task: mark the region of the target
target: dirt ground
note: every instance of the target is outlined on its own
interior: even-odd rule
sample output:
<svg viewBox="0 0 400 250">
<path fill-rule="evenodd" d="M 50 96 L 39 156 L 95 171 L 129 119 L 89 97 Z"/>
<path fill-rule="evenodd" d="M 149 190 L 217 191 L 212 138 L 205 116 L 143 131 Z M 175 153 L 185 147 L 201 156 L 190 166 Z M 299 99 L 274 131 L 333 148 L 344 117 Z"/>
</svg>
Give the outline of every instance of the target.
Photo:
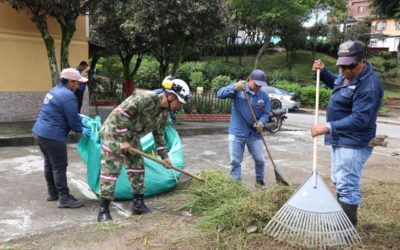
<svg viewBox="0 0 400 250">
<path fill-rule="evenodd" d="M 3 249 L 296 249 L 274 241 L 261 233 L 233 235 L 222 231 L 219 236 L 202 231 L 196 227 L 197 217 L 187 212 L 179 209 L 183 205 L 189 201 L 185 184 L 181 184 L 173 192 L 148 200 L 148 205 L 153 208 L 153 212 L 142 216 L 132 216 L 127 219 L 114 221 L 110 223 L 85 225 L 68 229 L 21 239 L 2 246 Z M 374 185 L 369 184 L 362 186 L 365 191 L 364 203 L 360 211 L 360 222 L 358 230 L 363 240 L 363 249 L 400 249 L 400 223 L 398 219 L 400 215 L 400 184 L 387 184 L 381 183 Z"/>
</svg>

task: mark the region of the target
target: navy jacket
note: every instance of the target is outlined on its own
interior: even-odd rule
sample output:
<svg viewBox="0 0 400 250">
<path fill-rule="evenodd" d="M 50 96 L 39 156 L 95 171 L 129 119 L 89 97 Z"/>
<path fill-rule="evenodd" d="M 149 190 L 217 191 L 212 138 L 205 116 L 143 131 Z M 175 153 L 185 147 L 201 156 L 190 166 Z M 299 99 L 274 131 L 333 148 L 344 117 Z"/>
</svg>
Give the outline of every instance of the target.
<svg viewBox="0 0 400 250">
<path fill-rule="evenodd" d="M 45 138 L 63 141 L 67 141 L 68 134 L 71 130 L 78 133 L 82 132 L 81 118 L 78 114 L 77 99 L 73 92 L 63 84 L 59 84 L 51 89 L 46 95 L 37 119 L 32 130 L 34 134 Z"/>
<path fill-rule="evenodd" d="M 217 93 L 217 96 L 222 99 L 231 98 L 233 99 L 231 114 L 230 124 L 228 133 L 243 137 L 254 137 L 261 138 L 259 134 L 254 127 L 255 122 L 253 118 L 244 95 L 242 91 L 234 91 L 235 82 L 225 87 L 220 88 Z M 247 81 L 246 86 L 246 92 L 249 98 L 257 118 L 260 121 L 265 125 L 269 119 L 270 99 L 267 93 L 262 90 L 255 93 L 249 90 L 248 83 Z"/>
<path fill-rule="evenodd" d="M 372 64 L 368 63 L 368 67 L 357 77 L 347 84 L 343 84 L 344 78 L 342 74 L 336 75 L 331 73 L 325 67 L 321 72 L 321 79 L 325 84 L 333 89 L 327 109 L 327 122 L 331 124 L 330 133 L 325 136 L 325 144 L 329 145 L 353 148 L 358 148 L 368 146 L 369 141 L 375 137 L 376 133 L 376 123 L 378 111 L 382 100 L 384 91 L 380 80 L 372 68 Z"/>
</svg>

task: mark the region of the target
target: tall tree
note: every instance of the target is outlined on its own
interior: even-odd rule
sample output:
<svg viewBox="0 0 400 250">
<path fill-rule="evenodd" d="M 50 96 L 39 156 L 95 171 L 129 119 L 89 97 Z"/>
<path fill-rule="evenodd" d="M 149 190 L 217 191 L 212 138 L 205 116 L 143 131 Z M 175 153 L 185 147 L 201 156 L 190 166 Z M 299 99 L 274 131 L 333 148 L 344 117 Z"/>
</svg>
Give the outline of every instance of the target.
<svg viewBox="0 0 400 250">
<path fill-rule="evenodd" d="M 55 52 L 54 39 L 49 33 L 47 21 L 49 17 L 49 14 L 46 7 L 46 1 L 42 0 L 10 0 L 9 2 L 11 6 L 18 11 L 26 11 L 29 15 L 32 21 L 36 26 L 40 33 L 45 45 L 47 53 L 50 71 L 53 86 L 57 82 L 58 78 L 57 62 Z"/>
<path fill-rule="evenodd" d="M 135 0 L 104 0 L 99 2 L 91 12 L 91 40 L 104 46 L 112 54 L 118 55 L 120 57 L 123 67 L 123 74 L 125 81 L 124 89 L 127 97 L 133 93 L 133 80 L 141 64 L 143 56 L 149 46 L 144 37 L 138 30 L 138 25 L 135 18 L 133 6 L 137 4 Z M 131 61 L 136 55 L 136 59 L 133 68 Z"/>
<path fill-rule="evenodd" d="M 136 20 L 135 24 L 141 33 L 146 35 L 146 39 L 150 44 L 150 50 L 159 63 L 159 74 L 160 80 L 164 77 L 169 68 L 169 64 L 173 62 L 173 67 L 170 73 L 175 74 L 187 45 L 190 43 L 205 41 L 211 37 L 217 32 L 223 29 L 223 22 L 224 4 L 223 0 L 216 0 L 212 1 L 206 0 L 166 0 L 162 1 L 156 0 L 136 0 L 133 9 L 132 15 L 134 15 Z"/>
<path fill-rule="evenodd" d="M 60 57 L 61 69 L 70 67 L 69 62 L 69 46 L 73 36 L 76 30 L 76 22 L 79 15 L 86 14 L 89 8 L 89 5 L 93 5 L 95 1 L 93 0 L 70 0 L 66 1 L 60 0 L 53 0 L 51 1 L 47 1 L 47 8 L 50 16 L 55 18 L 59 24 L 61 29 L 62 36 L 61 43 Z"/>
<path fill-rule="evenodd" d="M 35 24 L 41 35 L 46 47 L 51 77 L 53 86 L 58 81 L 58 67 L 55 52 L 54 39 L 49 32 L 47 21 L 51 18 L 55 18 L 60 26 L 62 35 L 61 38 L 61 53 L 60 57 L 61 69 L 69 66 L 69 62 L 68 58 L 69 54 L 69 45 L 76 30 L 76 21 L 79 15 L 85 13 L 87 7 L 95 0 L 72 0 L 68 1 L 56 0 L 8 0 L 11 6 L 18 11 L 23 11 L 27 12 L 31 19 Z"/>
</svg>

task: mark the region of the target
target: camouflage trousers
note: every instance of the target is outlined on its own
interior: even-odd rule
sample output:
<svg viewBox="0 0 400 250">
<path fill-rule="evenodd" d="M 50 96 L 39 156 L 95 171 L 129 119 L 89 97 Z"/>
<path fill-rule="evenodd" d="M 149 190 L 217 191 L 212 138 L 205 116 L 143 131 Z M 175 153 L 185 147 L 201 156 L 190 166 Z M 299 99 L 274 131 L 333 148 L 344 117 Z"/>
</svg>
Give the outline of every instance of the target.
<svg viewBox="0 0 400 250">
<path fill-rule="evenodd" d="M 128 177 L 131 184 L 131 189 L 134 194 L 144 194 L 145 189 L 144 180 L 145 172 L 143 158 L 139 155 L 133 153 L 127 152 L 122 153 L 118 150 L 113 151 L 112 149 L 119 148 L 117 144 L 112 143 L 102 144 L 101 165 L 100 184 L 101 198 L 110 200 L 114 200 L 114 196 L 115 186 L 117 180 L 119 176 L 123 165 L 125 164 Z M 140 144 L 131 145 L 136 148 L 140 148 Z"/>
</svg>

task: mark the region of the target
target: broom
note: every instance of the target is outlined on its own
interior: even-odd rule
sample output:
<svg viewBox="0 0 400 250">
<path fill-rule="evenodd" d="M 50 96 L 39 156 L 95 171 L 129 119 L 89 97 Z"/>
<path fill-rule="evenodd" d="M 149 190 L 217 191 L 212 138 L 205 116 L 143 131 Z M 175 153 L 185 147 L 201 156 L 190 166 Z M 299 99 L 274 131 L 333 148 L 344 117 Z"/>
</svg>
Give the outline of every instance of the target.
<svg viewBox="0 0 400 250">
<path fill-rule="evenodd" d="M 311 174 L 306 180 L 289 199 L 277 213 L 268 223 L 264 230 L 265 233 L 278 240 L 289 244 L 315 248 L 338 247 L 361 245 L 361 240 L 356 230 L 347 216 L 320 176 L 317 171 L 317 137 L 314 137 L 313 158 L 313 169 Z M 318 68 L 317 73 L 316 93 L 315 116 L 315 125 L 318 121 L 320 72 Z"/>
</svg>

